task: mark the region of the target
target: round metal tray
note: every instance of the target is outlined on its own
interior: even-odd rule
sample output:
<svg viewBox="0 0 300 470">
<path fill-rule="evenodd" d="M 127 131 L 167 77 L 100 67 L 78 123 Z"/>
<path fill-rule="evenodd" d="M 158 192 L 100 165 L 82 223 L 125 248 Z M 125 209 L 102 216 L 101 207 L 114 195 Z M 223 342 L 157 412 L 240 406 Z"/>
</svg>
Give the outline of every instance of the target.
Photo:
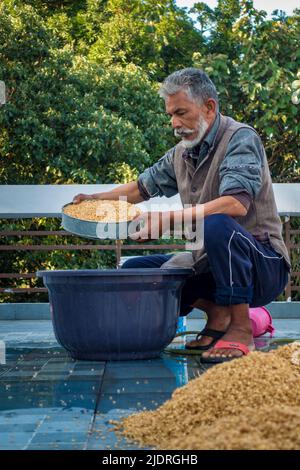
<svg viewBox="0 0 300 470">
<path fill-rule="evenodd" d="M 115 240 L 128 238 L 128 228 L 130 221 L 123 222 L 117 223 L 104 223 L 93 221 L 88 221 L 76 218 L 68 215 L 64 212 L 64 208 L 73 203 L 67 203 L 62 208 L 62 221 L 61 226 L 67 231 L 81 237 L 92 239 L 111 239 Z"/>
</svg>

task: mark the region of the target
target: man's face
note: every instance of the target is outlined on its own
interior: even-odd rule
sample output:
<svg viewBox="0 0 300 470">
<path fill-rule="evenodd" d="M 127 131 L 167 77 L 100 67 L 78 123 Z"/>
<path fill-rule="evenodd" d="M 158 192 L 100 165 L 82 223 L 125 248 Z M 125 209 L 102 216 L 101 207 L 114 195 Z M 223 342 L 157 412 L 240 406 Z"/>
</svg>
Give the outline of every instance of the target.
<svg viewBox="0 0 300 470">
<path fill-rule="evenodd" d="M 180 91 L 173 95 L 167 96 L 165 103 L 166 105 L 166 111 L 171 117 L 171 122 L 175 136 L 182 138 L 182 144 L 187 148 L 193 147 L 199 143 L 206 133 L 214 119 L 215 115 L 215 109 L 212 113 L 210 108 L 206 104 L 202 105 L 197 104 L 188 97 L 185 91 Z"/>
</svg>

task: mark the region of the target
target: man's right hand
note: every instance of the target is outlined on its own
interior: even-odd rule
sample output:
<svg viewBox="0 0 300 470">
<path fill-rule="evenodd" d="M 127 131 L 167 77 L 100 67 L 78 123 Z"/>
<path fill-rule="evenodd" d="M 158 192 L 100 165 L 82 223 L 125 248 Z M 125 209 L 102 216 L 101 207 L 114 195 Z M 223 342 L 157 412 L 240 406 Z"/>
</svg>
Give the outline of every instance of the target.
<svg viewBox="0 0 300 470">
<path fill-rule="evenodd" d="M 106 192 L 91 194 L 93 195 L 81 194 L 81 193 L 73 197 L 73 204 L 77 204 L 85 200 L 91 200 L 95 199 L 102 200 L 118 200 L 121 195 L 127 197 L 127 201 L 134 204 L 144 201 L 144 199 L 141 195 L 139 191 L 138 185 L 136 181 L 132 182 L 121 185 L 114 189 Z"/>
<path fill-rule="evenodd" d="M 77 204 L 85 200 L 92 200 L 97 198 L 93 196 L 95 195 L 89 195 L 80 193 L 75 196 L 74 197 L 72 202 L 75 204 Z"/>
</svg>

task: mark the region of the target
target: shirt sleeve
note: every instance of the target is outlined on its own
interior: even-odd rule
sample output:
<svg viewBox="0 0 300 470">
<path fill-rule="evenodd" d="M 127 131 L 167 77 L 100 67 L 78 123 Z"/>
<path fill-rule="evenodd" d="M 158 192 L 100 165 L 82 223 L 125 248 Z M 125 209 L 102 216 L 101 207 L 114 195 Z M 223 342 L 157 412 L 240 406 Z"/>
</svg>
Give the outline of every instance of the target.
<svg viewBox="0 0 300 470">
<path fill-rule="evenodd" d="M 259 137 L 254 130 L 248 128 L 244 128 L 239 130 L 234 134 L 229 143 L 226 154 L 222 163 L 221 163 L 219 172 L 220 180 L 219 194 L 220 196 L 232 189 L 238 188 L 247 192 L 253 200 L 261 189 L 262 181 L 262 171 L 264 164 L 264 152 L 261 141 Z"/>
<path fill-rule="evenodd" d="M 252 198 L 246 190 L 239 188 L 236 188 L 232 189 L 228 189 L 227 191 L 223 192 L 222 196 L 231 196 L 238 200 L 246 209 L 248 211 L 250 206 L 252 202 Z"/>
<path fill-rule="evenodd" d="M 178 193 L 178 187 L 173 163 L 174 159 L 175 147 L 171 149 L 151 167 L 147 169 L 139 175 L 138 181 L 138 185 L 141 196 L 145 199 L 147 199 L 158 196 L 163 196 L 170 197 Z"/>
</svg>

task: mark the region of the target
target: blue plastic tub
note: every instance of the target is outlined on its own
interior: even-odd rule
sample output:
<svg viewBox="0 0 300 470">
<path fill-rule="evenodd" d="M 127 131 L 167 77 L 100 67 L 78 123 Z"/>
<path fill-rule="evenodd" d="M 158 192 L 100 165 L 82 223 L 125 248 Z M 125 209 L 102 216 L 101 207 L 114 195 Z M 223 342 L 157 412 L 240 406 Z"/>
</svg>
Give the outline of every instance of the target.
<svg viewBox="0 0 300 470">
<path fill-rule="evenodd" d="M 50 305 L 55 334 L 58 341 L 64 348 L 68 350 L 73 358 L 88 360 L 120 360 L 152 358 L 158 356 L 174 337 L 176 332 L 182 284 L 193 272 L 189 269 L 145 269 L 40 271 L 36 275 L 41 277 L 49 292 Z"/>
</svg>

